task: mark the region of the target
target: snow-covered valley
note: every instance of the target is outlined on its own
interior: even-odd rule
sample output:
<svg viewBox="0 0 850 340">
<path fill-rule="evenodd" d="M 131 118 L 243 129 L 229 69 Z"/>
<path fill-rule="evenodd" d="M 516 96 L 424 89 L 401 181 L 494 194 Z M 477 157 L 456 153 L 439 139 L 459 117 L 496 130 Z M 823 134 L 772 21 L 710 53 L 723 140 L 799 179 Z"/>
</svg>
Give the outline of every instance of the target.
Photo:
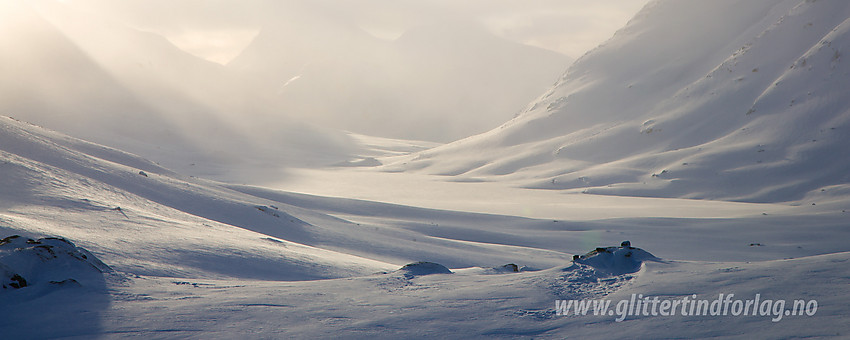
<svg viewBox="0 0 850 340">
<path fill-rule="evenodd" d="M 71 86 L 78 75 L 66 74 L 55 87 L 73 89 L 59 101 L 38 101 L 52 92 L 42 83 L 24 81 L 43 72 L 37 67 L 11 68 L 0 88 L 3 110 L 21 110 L 26 121 L 0 115 L 0 301 L 2 338 L 429 338 L 809 338 L 848 338 L 850 303 L 850 193 L 848 67 L 841 54 L 847 49 L 850 5 L 843 1 L 752 0 L 690 1 L 652 1 L 615 36 L 577 60 L 551 89 L 498 129 L 447 144 L 373 136 L 299 124 L 292 116 L 276 117 L 274 100 L 255 95 L 258 119 L 228 128 L 226 114 L 250 107 L 227 94 L 227 81 L 206 88 L 201 79 L 134 70 L 127 50 L 114 62 L 119 47 L 75 46 L 87 32 L 47 1 L 35 13 L 21 3 L 4 4 L 6 12 L 51 19 L 52 25 L 36 20 L 42 48 L 60 53 L 42 56 L 59 68 L 72 58 L 80 73 L 92 75 L 90 88 Z M 147 43 L 126 42 L 159 51 L 172 73 L 207 74 L 239 84 L 246 79 L 226 68 L 203 64 L 156 39 L 118 30 L 116 44 L 129 35 Z M 112 102 L 97 104 L 108 108 L 62 129 L 107 89 Z M 22 27 L 0 14 L 0 47 L 21 43 L 6 27 Z M 255 46 L 238 62 L 262 74 L 263 65 L 247 61 L 269 57 Z M 24 63 L 36 50 L 0 55 L 0 61 Z M 313 88 L 320 82 L 322 62 L 303 68 L 318 77 L 302 80 Z M 108 111 L 124 106 L 139 110 L 112 117 Z M 149 114 L 134 102 L 156 103 Z M 169 101 L 156 101 L 164 91 L 174 94 Z M 357 87 L 355 78 L 345 78 L 344 86 Z M 358 62 L 342 71 L 357 73 Z"/>
<path fill-rule="evenodd" d="M 628 336 L 736 336 L 763 329 L 776 336 L 811 335 L 801 324 L 819 323 L 819 335 L 843 335 L 848 331 L 839 320 L 850 297 L 842 292 L 848 276 L 847 216 L 836 203 L 807 206 L 744 203 L 690 202 L 694 217 L 682 208 L 671 214 L 669 199 L 621 197 L 604 203 L 611 217 L 577 211 L 593 209 L 601 201 L 575 199 L 574 206 L 557 215 L 559 219 L 478 213 L 475 204 L 463 205 L 460 193 L 454 209 L 432 209 L 344 198 L 332 198 L 183 177 L 135 156 L 61 135 L 25 123 L 2 118 L 3 198 L 0 202 L 0 231 L 33 239 L 46 236 L 63 237 L 88 250 L 112 269 L 96 275 L 65 265 L 64 274 L 79 284 L 37 286 L 36 277 L 24 274 L 31 287 L 3 289 L 3 305 L 15 315 L 3 319 L 4 328 L 23 338 L 124 336 L 197 338 L 272 337 L 378 337 L 589 336 L 601 331 Z M 818 299 L 819 305 L 816 316 L 790 317 L 775 323 L 767 316 L 713 318 L 705 316 L 635 317 L 617 323 L 616 316 L 555 316 L 554 300 L 617 298 L 638 294 L 675 298 L 696 294 L 705 300 L 721 293 L 750 298 L 756 294 L 777 299 Z M 604 269 L 570 263 L 573 256 L 602 245 L 616 244 L 627 239 L 663 260 L 644 263 L 636 273 L 608 273 Z M 455 274 L 405 275 L 395 270 L 418 261 L 436 262 L 451 269 Z M 26 272 L 14 258 L 0 254 L 6 272 L 39 273 L 37 264 Z M 714 211 L 715 216 L 702 216 L 699 206 Z M 516 264 L 518 272 L 501 269 L 504 264 Z M 4 243 L 0 251 L 17 253 Z M 509 195 L 505 186 L 492 189 Z M 518 194 L 529 189 L 513 188 Z"/>
</svg>

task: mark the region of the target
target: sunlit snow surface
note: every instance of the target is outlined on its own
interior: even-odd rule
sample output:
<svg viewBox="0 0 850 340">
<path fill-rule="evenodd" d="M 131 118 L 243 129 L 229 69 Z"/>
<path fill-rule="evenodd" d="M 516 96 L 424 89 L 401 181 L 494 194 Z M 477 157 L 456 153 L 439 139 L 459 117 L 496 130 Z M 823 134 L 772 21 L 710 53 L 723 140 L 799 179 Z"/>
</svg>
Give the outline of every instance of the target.
<svg viewBox="0 0 850 340">
<path fill-rule="evenodd" d="M 818 324 L 819 335 L 838 335 L 848 330 L 837 321 L 850 298 L 838 288 L 847 284 L 846 214 L 827 205 L 793 207 L 777 204 L 730 203 L 729 217 L 670 216 L 644 198 L 636 198 L 633 204 L 659 213 L 627 218 L 629 209 L 615 211 L 617 218 L 593 218 L 593 213 L 575 218 L 547 219 L 463 211 L 462 203 L 454 209 L 431 209 L 344 198 L 331 198 L 186 178 L 131 155 L 4 118 L 0 120 L 4 195 L 0 196 L 0 231 L 34 239 L 44 236 L 63 236 L 115 269 L 92 281 L 88 273 L 67 269 L 65 275 L 81 284 L 36 291 L 28 287 L 3 291 L 3 309 L 16 311 L 1 321 L 8 334 L 37 338 L 58 337 L 259 337 L 371 336 L 384 338 L 434 336 L 560 336 L 604 331 L 626 336 L 635 333 L 681 336 L 737 335 L 766 327 L 775 335 L 810 335 L 805 325 Z M 680 297 L 695 294 L 709 298 L 720 293 L 820 300 L 817 316 L 790 318 L 774 324 L 769 317 L 716 318 L 700 317 L 634 318 L 619 322 L 608 316 L 556 316 L 555 299 L 627 298 L 632 294 Z M 659 257 L 659 261 L 642 262 L 633 270 L 613 270 L 570 263 L 573 256 L 601 246 L 616 244 L 625 239 Z M 403 265 L 427 260 L 435 265 L 406 270 Z"/>
<path fill-rule="evenodd" d="M 22 235 L 0 243 L 0 311 L 2 338 L 330 338 L 462 338 L 501 337 L 742 338 L 847 337 L 850 273 L 850 230 L 848 226 L 847 147 L 846 62 L 841 60 L 850 5 L 841 1 L 748 1 L 688 2 L 653 2 L 613 39 L 578 61 L 552 91 L 505 127 L 474 138 L 425 151 L 422 143 L 348 135 L 371 149 L 330 169 L 286 170 L 284 176 L 252 177 L 251 185 L 227 184 L 182 175 L 137 156 L 7 118 L 0 118 L 0 237 Z M 720 294 L 751 298 L 818 301 L 815 315 L 788 315 L 773 323 L 772 316 L 630 316 L 618 323 L 614 315 L 558 315 L 555 300 L 597 299 L 628 300 L 633 296 L 714 299 Z M 675 42 L 687 39 L 663 28 L 691 23 L 708 51 L 677 48 Z M 646 40 L 671 42 L 634 55 Z M 625 52 L 635 63 L 618 62 Z M 793 32 L 793 44 L 780 44 Z"/>
<path fill-rule="evenodd" d="M 448 176 L 456 180 L 516 180 L 529 188 L 578 191 L 592 194 L 732 200 L 754 202 L 784 202 L 847 188 L 850 157 L 841 157 L 850 143 L 850 105 L 846 99 L 850 67 L 844 55 L 850 41 L 850 6 L 844 1 L 754 1 L 657 1 L 649 4 L 609 41 L 576 61 L 555 85 L 517 117 L 495 130 L 431 150 L 386 162 L 386 171 L 409 171 Z"/>
</svg>

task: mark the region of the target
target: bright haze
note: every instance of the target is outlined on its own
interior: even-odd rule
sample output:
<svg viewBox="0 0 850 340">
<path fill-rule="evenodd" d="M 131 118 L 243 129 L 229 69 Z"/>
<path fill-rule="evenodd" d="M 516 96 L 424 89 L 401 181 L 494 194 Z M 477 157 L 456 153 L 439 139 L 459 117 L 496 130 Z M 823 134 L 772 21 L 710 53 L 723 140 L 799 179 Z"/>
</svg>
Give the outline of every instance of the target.
<svg viewBox="0 0 850 340">
<path fill-rule="evenodd" d="M 428 1 L 405 1 L 373 0 L 352 2 L 327 0 L 311 1 L 279 1 L 259 0 L 239 1 L 217 0 L 207 1 L 195 0 L 179 1 L 151 0 L 110 1 L 98 0 L 64 0 L 68 5 L 110 17 L 138 29 L 157 33 L 167 38 L 180 48 L 211 61 L 225 64 L 237 56 L 266 24 L 293 15 L 287 19 L 297 18 L 306 12 L 319 14 L 336 21 L 352 24 L 381 39 L 394 40 L 412 27 L 438 23 L 450 18 L 480 23 L 495 35 L 516 42 L 546 49 L 574 58 L 579 57 L 608 38 L 645 4 L 648 0 L 617 0 L 591 3 L 574 0 L 540 0 L 520 2 L 505 0 L 487 1 L 483 0 L 459 1 L 442 0 Z"/>
<path fill-rule="evenodd" d="M 488 1 L 368 1 L 355 3 L 340 1 L 125 1 L 67 0 L 63 1 L 5 1 L 0 43 L 5 51 L 0 58 L 8 65 L 16 65 L 0 83 L 0 109 L 4 114 L 140 154 L 179 170 L 191 163 L 214 165 L 234 159 L 244 161 L 246 148 L 265 161 L 293 166 L 330 164 L 357 156 L 356 146 L 346 132 L 384 137 L 448 142 L 493 129 L 522 110 L 524 106 L 546 90 L 575 59 L 612 35 L 645 1 L 619 1 L 593 6 L 576 1 L 536 1 L 532 2 Z"/>
<path fill-rule="evenodd" d="M 605 2 L 468 0 L 322 1 L 0 0 L 0 304 L 2 339 L 110 338 L 244 339 L 599 338 L 846 338 L 850 331 L 850 227 L 850 98 L 850 0 L 666 0 Z"/>
</svg>

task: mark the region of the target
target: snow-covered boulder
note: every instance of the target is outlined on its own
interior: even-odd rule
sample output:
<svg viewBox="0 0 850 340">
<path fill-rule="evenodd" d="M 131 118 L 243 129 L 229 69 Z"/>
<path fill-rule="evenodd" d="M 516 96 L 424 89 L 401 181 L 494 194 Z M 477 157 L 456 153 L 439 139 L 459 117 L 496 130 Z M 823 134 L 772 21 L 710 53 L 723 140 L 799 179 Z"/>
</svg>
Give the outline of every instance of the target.
<svg viewBox="0 0 850 340">
<path fill-rule="evenodd" d="M 62 238 L 42 238 L 35 240 L 22 237 L 16 235 L 0 239 L 0 294 L 7 291 L 32 287 L 44 287 L 73 285 L 77 286 L 92 282 L 102 281 L 102 273 L 111 272 L 111 268 L 87 251 Z"/>
<path fill-rule="evenodd" d="M 513 263 L 509 263 L 499 267 L 494 267 L 493 269 L 498 272 L 503 273 L 509 273 L 518 272 L 520 271 L 520 267 Z"/>
<path fill-rule="evenodd" d="M 404 266 L 397 271 L 407 277 L 413 278 L 412 277 L 435 274 L 452 274 L 453 272 L 443 265 L 431 262 L 424 262 L 420 261 L 420 262 L 411 263 Z"/>
<path fill-rule="evenodd" d="M 623 241 L 620 247 L 615 246 L 609 247 L 600 247 L 584 255 L 575 255 L 573 262 L 585 265 L 592 267 L 598 271 L 614 275 L 633 273 L 639 271 L 644 261 L 657 261 L 661 260 L 643 249 L 632 247 L 629 241 Z"/>
</svg>

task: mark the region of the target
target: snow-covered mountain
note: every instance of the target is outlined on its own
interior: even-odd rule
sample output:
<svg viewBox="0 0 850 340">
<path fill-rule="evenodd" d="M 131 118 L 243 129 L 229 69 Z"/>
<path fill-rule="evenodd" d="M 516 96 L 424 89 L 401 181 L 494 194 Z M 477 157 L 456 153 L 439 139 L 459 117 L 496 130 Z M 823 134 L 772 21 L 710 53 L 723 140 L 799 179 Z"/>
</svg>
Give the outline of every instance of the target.
<svg viewBox="0 0 850 340">
<path fill-rule="evenodd" d="M 142 155 L 188 174 L 218 177 L 229 171 L 234 180 L 279 173 L 278 167 L 330 164 L 350 159 L 359 148 L 345 133 L 300 122 L 283 114 L 258 94 L 238 87 L 237 77 L 224 67 L 185 53 L 160 36 L 130 28 L 121 23 L 53 1 L 3 1 L 0 25 L 0 57 L 4 75 L 0 80 L 0 110 L 3 114 Z M 235 170 L 217 170 L 225 164 L 235 168 L 248 163 L 258 168 L 269 163 L 269 171 L 248 171 L 242 176 Z"/>
<path fill-rule="evenodd" d="M 304 18 L 302 12 L 269 24 L 243 53 L 227 67 L 203 60 L 179 49 L 159 35 L 138 30 L 62 1 L 3 2 L 0 42 L 4 76 L 0 80 L 0 113 L 144 156 L 186 174 L 255 184 L 258 178 L 280 176 L 285 168 L 334 164 L 359 159 L 368 150 L 339 128 L 399 138 L 452 140 L 492 128 L 518 112 L 524 104 L 550 85 L 555 75 L 567 66 L 569 57 L 499 39 L 472 24 L 456 24 L 451 27 L 420 27 L 393 43 L 376 39 L 358 28 L 318 15 Z"/>
<path fill-rule="evenodd" d="M 813 194 L 846 191 L 850 180 L 850 158 L 844 156 L 850 141 L 850 101 L 846 96 L 850 80 L 850 67 L 844 55 L 850 44 L 850 5 L 845 1 L 747 1 L 725 0 L 721 1 L 654 1 L 648 5 L 611 39 L 577 60 L 552 88 L 511 121 L 494 130 L 399 161 L 392 169 L 416 170 L 471 179 L 518 180 L 523 186 L 544 189 L 567 189 L 600 194 L 733 200 L 767 202 L 794 201 Z"/>
<path fill-rule="evenodd" d="M 333 21 L 319 13 L 305 18 L 282 14 L 274 23 L 268 23 L 251 44 L 227 66 L 235 72 L 246 74 L 251 84 L 262 86 L 257 90 L 277 99 L 280 110 L 307 121 L 369 135 L 448 142 L 490 129 L 514 116 L 525 104 L 554 83 L 557 74 L 566 69 L 571 59 L 560 54 L 498 38 L 476 23 L 447 19 L 441 22 L 413 27 L 393 42 L 375 38 L 351 23 Z"/>
<path fill-rule="evenodd" d="M 37 123 L 63 128 L 70 133 L 79 133 L 94 125 L 91 130 L 109 131 L 132 138 L 140 135 L 155 136 L 171 141 L 165 133 L 157 134 L 156 122 L 162 118 L 147 110 L 148 105 L 137 97 L 63 33 L 27 4 L 15 1 L 2 3 L 0 26 L 0 43 L 3 51 L 0 55 L 4 75 L 0 80 L 0 97 L 4 114 L 13 115 Z"/>
<path fill-rule="evenodd" d="M 291 136 L 327 149 L 354 140 L 374 151 L 344 165 L 372 167 L 380 162 L 398 162 L 373 169 L 346 167 L 292 173 L 293 181 L 351 191 L 330 197 L 212 181 L 182 174 L 139 156 L 8 117 L 0 117 L 0 311 L 2 338 L 463 338 L 524 337 L 709 338 L 763 337 L 774 338 L 847 337 L 850 272 L 846 151 L 848 107 L 843 95 L 848 72 L 841 52 L 846 49 L 850 5 L 837 1 L 665 1 L 652 2 L 609 42 L 580 59 L 551 90 L 503 128 L 430 151 L 399 155 L 418 148 L 420 143 L 355 135 L 343 141 L 309 131 Z M 174 79 L 127 70 L 126 60 L 110 61 L 99 47 L 74 44 L 74 28 L 64 28 L 20 2 L 0 2 L 0 104 L 84 124 L 120 129 L 109 132 L 168 142 L 156 129 L 174 128 L 146 104 L 160 90 L 139 88 L 138 81 L 178 92 L 193 79 Z M 250 159 L 256 152 L 288 152 L 287 145 L 272 144 L 253 150 L 232 135 L 207 131 Z M 688 197 L 787 202 L 759 203 L 640 197 L 627 195 Z M 346 198 L 366 186 L 382 195 L 374 201 Z M 685 313 L 685 301 L 705 301 L 703 314 Z M 127 121 L 97 106 L 126 105 Z M 283 122 L 271 119 L 250 123 L 272 132 Z M 188 90 L 175 98 L 181 105 L 204 91 Z M 397 203 L 431 201 L 430 208 Z M 48 74 L 56 83 L 32 81 Z M 130 34 L 155 46 L 171 46 Z M 563 190 L 528 190 L 515 185 Z M 590 308 L 609 301 L 608 310 Z M 576 303 L 589 307 L 583 316 Z M 84 116 L 89 108 L 102 115 Z"/>
</svg>

